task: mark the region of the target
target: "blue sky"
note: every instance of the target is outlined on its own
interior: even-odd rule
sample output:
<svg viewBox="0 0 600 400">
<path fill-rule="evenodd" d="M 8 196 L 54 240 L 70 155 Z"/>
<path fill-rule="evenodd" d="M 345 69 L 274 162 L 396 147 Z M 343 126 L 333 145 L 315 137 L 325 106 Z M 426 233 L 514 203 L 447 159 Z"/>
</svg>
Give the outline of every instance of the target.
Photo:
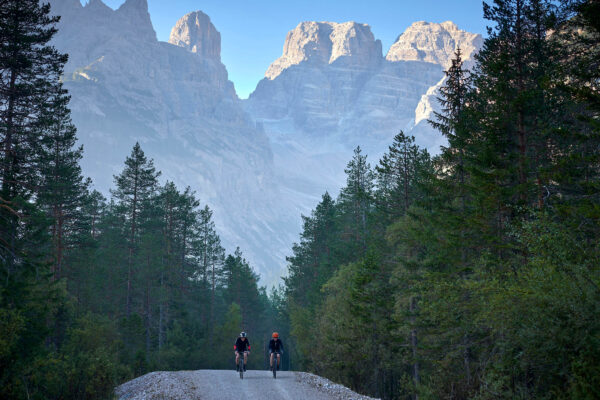
<svg viewBox="0 0 600 400">
<path fill-rule="evenodd" d="M 252 92 L 270 64 L 281 55 L 286 33 L 303 21 L 328 21 L 337 22 L 354 21 L 369 24 L 376 38 L 382 41 L 384 55 L 399 35 L 413 22 L 423 20 L 431 22 L 440 22 L 451 20 L 457 24 L 460 29 L 485 34 L 486 21 L 482 18 L 482 0 L 454 0 L 450 1 L 434 0 L 349 0 L 343 1 L 317 0 L 282 1 L 264 0 L 210 0 L 206 1 L 194 0 L 148 0 L 151 18 L 159 40 L 167 41 L 172 27 L 180 17 L 191 11 L 200 10 L 209 15 L 222 37 L 222 60 L 229 72 L 229 77 L 234 83 L 239 96 L 245 98 Z M 118 8 L 125 0 L 102 0 L 112 8 Z"/>
</svg>

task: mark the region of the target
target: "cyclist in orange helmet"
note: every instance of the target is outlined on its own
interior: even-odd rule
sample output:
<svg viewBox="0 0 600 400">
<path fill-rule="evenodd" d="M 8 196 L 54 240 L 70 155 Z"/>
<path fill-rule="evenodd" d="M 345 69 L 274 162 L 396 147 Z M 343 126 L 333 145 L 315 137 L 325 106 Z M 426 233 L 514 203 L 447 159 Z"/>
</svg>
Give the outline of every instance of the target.
<svg viewBox="0 0 600 400">
<path fill-rule="evenodd" d="M 280 358 L 283 351 L 283 344 L 277 332 L 273 332 L 272 337 L 269 343 L 270 363 L 270 367 L 272 371 L 273 367 L 274 354 L 277 354 L 277 369 L 280 369 L 280 365 L 281 361 Z"/>
</svg>

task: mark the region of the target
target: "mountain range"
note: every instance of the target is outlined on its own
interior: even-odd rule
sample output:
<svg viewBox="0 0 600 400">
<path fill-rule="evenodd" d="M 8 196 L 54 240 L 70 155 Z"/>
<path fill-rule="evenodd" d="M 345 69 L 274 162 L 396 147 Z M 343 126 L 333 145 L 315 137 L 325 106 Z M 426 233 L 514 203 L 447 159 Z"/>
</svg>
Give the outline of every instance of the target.
<svg viewBox="0 0 600 400">
<path fill-rule="evenodd" d="M 460 30 L 453 22 L 434 23 L 416 22 L 406 29 L 383 56 L 381 42 L 374 37 L 368 25 L 354 22 L 302 22 L 286 35 L 282 56 L 272 63 L 248 100 L 240 100 L 220 58 L 221 36 L 207 15 L 197 10 L 182 17 L 173 28 L 168 43 L 157 40 L 148 11 L 147 0 L 128 0 L 115 11 L 99 0 L 91 0 L 83 7 L 79 0 L 50 0 L 53 12 L 62 17 L 53 45 L 70 56 L 63 75 L 66 88 L 70 91 L 72 115 L 85 151 L 82 167 L 100 191 L 107 193 L 136 140 L 167 178 L 182 188 L 189 185 L 214 211 L 215 223 L 228 252 L 239 246 L 262 277 L 262 284 L 276 284 L 285 270 L 285 260 L 301 229 L 301 214 L 308 214 L 326 190 L 335 196 L 345 182 L 344 168 L 358 144 L 375 164 L 399 130 L 415 135 L 417 143 L 435 154 L 446 141 L 426 123 L 437 105 L 435 98 L 456 48 L 460 47 L 468 60 L 482 45 L 482 36 Z"/>
</svg>

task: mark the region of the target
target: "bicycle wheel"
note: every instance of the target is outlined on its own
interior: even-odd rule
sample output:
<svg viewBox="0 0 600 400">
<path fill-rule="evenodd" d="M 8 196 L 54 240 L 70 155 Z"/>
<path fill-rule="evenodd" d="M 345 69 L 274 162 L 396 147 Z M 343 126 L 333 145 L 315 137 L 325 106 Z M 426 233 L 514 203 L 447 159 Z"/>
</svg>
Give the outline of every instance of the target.
<svg viewBox="0 0 600 400">
<path fill-rule="evenodd" d="M 275 352 L 273 355 L 274 360 L 273 361 L 273 365 L 272 370 L 273 374 L 273 378 L 276 379 L 276 374 L 278 362 L 277 364 L 277 355 Z"/>
<path fill-rule="evenodd" d="M 243 379 L 244 367 L 244 361 L 243 354 L 241 354 L 239 363 L 240 367 L 239 369 L 240 379 Z"/>
</svg>

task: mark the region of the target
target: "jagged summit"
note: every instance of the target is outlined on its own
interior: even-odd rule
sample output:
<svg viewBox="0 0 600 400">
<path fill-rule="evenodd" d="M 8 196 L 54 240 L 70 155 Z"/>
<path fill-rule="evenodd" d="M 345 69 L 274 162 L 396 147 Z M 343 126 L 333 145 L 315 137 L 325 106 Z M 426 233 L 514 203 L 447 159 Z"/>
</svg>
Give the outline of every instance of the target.
<svg viewBox="0 0 600 400">
<path fill-rule="evenodd" d="M 399 35 L 396 41 L 390 48 L 385 59 L 389 61 L 424 61 L 438 64 L 445 68 L 449 66 L 453 57 L 455 49 L 459 46 L 463 53 L 463 59 L 468 59 L 482 46 L 483 40 L 481 35 L 468 32 L 459 29 L 453 22 L 449 21 L 438 23 L 432 23 L 423 21 L 419 21 L 412 24 L 403 34 Z"/>
<path fill-rule="evenodd" d="M 113 11 L 110 7 L 105 4 L 102 0 L 90 0 L 85 4 L 84 9 L 89 10 L 99 11 L 102 12 Z"/>
<path fill-rule="evenodd" d="M 80 0 L 48 0 L 51 5 L 51 10 L 53 14 L 61 16 L 59 31 L 63 42 L 71 42 L 68 48 L 86 43 L 92 47 L 103 44 L 109 52 L 113 41 L 129 40 L 133 42 L 156 42 L 156 36 L 148 10 L 148 0 L 127 0 L 115 11 L 101 0 L 90 0 L 82 7 Z M 76 52 L 77 55 L 71 54 L 65 70 L 71 72 L 75 65 L 86 65 L 97 59 L 84 52 Z"/>
<path fill-rule="evenodd" d="M 266 284 L 275 283 L 285 268 L 285 258 L 302 225 L 297 213 L 309 213 L 326 189 L 333 194 L 345 180 L 344 167 L 358 144 L 373 161 L 384 151 L 399 130 L 416 135 L 418 144 L 434 153 L 444 139 L 439 133 L 429 130 L 425 121 L 435 106 L 435 90 L 443 76 L 443 63 L 464 34 L 452 23 L 435 24 L 417 23 L 400 36 L 387 61 L 369 26 L 354 22 L 303 22 L 288 33 L 282 55 L 272 66 L 248 100 L 240 101 L 220 59 L 220 34 L 203 12 L 190 13 L 179 20 L 168 43 L 157 41 L 148 13 L 147 0 L 128 0 L 115 11 L 100 0 L 93 0 L 82 6 L 79 0 L 49 0 L 54 13 L 63 16 L 53 43 L 60 51 L 70 54 L 64 73 L 65 85 L 72 97 L 70 105 L 81 143 L 88 149 L 82 163 L 85 173 L 93 178 L 97 188 L 106 191 L 111 185 L 111 173 L 117 173 L 132 144 L 139 140 L 167 179 L 192 187 L 214 211 L 215 221 L 224 244 L 230 250 L 239 245 L 263 276 Z M 403 53 L 401 44 L 412 36 L 416 41 L 405 45 L 415 50 L 415 55 Z"/>
<path fill-rule="evenodd" d="M 281 57 L 271 64 L 265 75 L 269 79 L 275 79 L 284 70 L 305 61 L 309 61 L 314 63 L 331 64 L 340 59 L 354 65 L 361 64 L 367 67 L 380 61 L 382 57 L 381 42 L 374 38 L 369 25 L 352 22 L 339 23 L 329 22 L 318 22 L 310 21 L 301 23 L 293 30 L 288 32 Z"/>
<path fill-rule="evenodd" d="M 147 0 L 126 0 L 115 12 L 115 14 L 120 16 L 131 24 L 135 26 L 137 31 L 140 36 L 152 41 L 156 40 L 156 34 L 153 27 L 148 9 L 148 4 Z"/>
<path fill-rule="evenodd" d="M 169 40 L 169 43 L 185 48 L 204 57 L 213 59 L 220 60 L 221 40 L 220 34 L 212 23 L 209 17 L 201 11 L 196 11 L 187 14 L 177 21 L 176 25 L 172 29 Z"/>
<path fill-rule="evenodd" d="M 115 11 L 132 16 L 146 18 L 144 17 L 149 16 L 148 8 L 148 4 L 147 0 L 127 0 Z"/>
</svg>

